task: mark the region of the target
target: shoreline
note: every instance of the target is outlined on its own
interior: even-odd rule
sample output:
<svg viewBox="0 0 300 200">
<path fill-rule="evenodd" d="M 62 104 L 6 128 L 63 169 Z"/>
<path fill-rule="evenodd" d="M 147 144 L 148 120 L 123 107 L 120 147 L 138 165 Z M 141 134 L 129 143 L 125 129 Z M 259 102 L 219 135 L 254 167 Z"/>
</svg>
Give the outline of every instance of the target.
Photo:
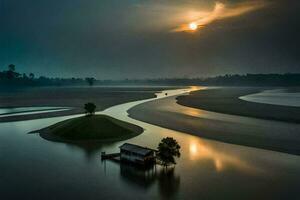
<svg viewBox="0 0 300 200">
<path fill-rule="evenodd" d="M 0 123 L 5 122 L 21 121 L 45 118 L 49 118 L 73 115 L 83 113 L 83 105 L 88 102 L 94 102 L 97 106 L 97 112 L 102 111 L 110 107 L 124 103 L 153 98 L 157 96 L 154 94 L 168 88 L 164 87 L 52 87 L 50 88 L 33 88 L 32 90 L 22 89 L 16 91 L 2 92 L 0 98 L 1 105 L 0 108 L 4 109 L 7 108 L 32 107 L 68 107 L 70 110 L 56 112 L 38 113 L 26 115 L 20 115 L 0 117 Z"/>
<path fill-rule="evenodd" d="M 286 153 L 296 155 L 300 155 L 300 140 L 299 136 L 300 128 L 300 124 L 293 124 L 284 122 L 246 117 L 212 112 L 188 107 L 180 105 L 176 102 L 176 97 L 168 97 L 170 98 L 161 99 L 154 102 L 148 102 L 137 106 L 129 110 L 129 117 L 147 123 L 196 136 L 202 138 L 233 144 Z"/>
<path fill-rule="evenodd" d="M 182 96 L 177 96 L 177 103 L 180 105 L 192 108 L 221 113 L 232 115 L 248 117 L 259 119 L 279 121 L 290 123 L 300 123 L 300 107 L 267 104 L 263 103 L 259 103 L 247 101 L 240 99 L 241 96 L 252 95 L 250 94 L 258 93 L 267 89 L 268 88 L 260 88 L 228 87 L 230 88 L 225 87 L 223 88 L 215 88 L 211 89 L 192 92 L 190 95 Z"/>
<path fill-rule="evenodd" d="M 129 139 L 137 136 L 143 133 L 145 130 L 141 127 L 137 125 L 129 123 L 110 117 L 113 122 L 117 125 L 124 128 L 129 130 L 133 132 L 130 134 L 118 137 L 105 139 L 99 139 L 77 140 L 67 139 L 54 134 L 50 132 L 51 127 L 60 123 L 64 123 L 71 120 L 77 118 L 75 117 L 76 118 L 71 118 L 57 123 L 41 129 L 29 132 L 28 134 L 39 134 L 39 136 L 46 140 L 54 142 L 68 143 L 75 144 L 92 144 L 90 143 L 99 144 L 109 142 L 114 142 Z"/>
</svg>

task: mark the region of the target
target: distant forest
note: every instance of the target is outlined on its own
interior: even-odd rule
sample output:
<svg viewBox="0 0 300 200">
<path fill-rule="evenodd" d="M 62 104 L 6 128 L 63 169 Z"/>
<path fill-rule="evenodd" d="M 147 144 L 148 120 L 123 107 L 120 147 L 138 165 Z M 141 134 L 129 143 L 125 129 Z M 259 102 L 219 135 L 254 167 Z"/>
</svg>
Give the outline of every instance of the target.
<svg viewBox="0 0 300 200">
<path fill-rule="evenodd" d="M 17 72 L 16 70 L 16 66 L 12 64 L 10 64 L 7 68 L 7 70 L 1 71 L 0 72 L 0 86 L 55 86 L 80 85 L 84 85 L 88 84 L 90 85 L 94 84 L 95 79 L 93 78 L 88 78 L 84 79 L 80 78 L 51 78 L 44 76 L 42 76 L 36 77 L 34 73 L 29 73 L 29 74 Z"/>
<path fill-rule="evenodd" d="M 272 74 L 263 74 L 227 75 L 204 78 L 170 78 L 148 79 L 135 79 L 113 80 L 98 80 L 92 77 L 82 78 L 51 78 L 43 76 L 35 77 L 34 73 L 26 74 L 17 72 L 15 65 L 12 64 L 7 67 L 8 70 L 0 71 L 0 86 L 6 86 L 4 87 L 13 86 L 63 86 L 104 85 L 169 85 L 173 86 L 182 85 L 193 85 L 216 86 L 289 86 L 291 87 L 296 86 L 300 86 L 300 73 Z"/>
</svg>

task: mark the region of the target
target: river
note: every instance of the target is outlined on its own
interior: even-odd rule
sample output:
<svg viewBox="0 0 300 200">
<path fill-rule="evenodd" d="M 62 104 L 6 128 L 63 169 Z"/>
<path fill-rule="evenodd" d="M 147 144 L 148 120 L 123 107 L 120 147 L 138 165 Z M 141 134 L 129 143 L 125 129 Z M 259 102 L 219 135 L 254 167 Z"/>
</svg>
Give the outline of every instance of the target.
<svg viewBox="0 0 300 200">
<path fill-rule="evenodd" d="M 193 88 L 188 90 L 183 89 L 161 92 L 156 98 L 117 105 L 105 110 L 101 113 L 141 126 L 145 129 L 144 133 L 131 139 L 124 141 L 91 145 L 79 145 L 51 142 L 43 139 L 35 134 L 26 134 L 29 132 L 75 116 L 71 116 L 5 123 L 0 123 L 0 157 L 1 161 L 0 170 L 0 199 L 227 199 L 300 199 L 298 192 L 300 176 L 300 157 L 294 155 L 224 143 L 206 139 L 142 122 L 128 117 L 127 110 L 139 104 L 165 97 L 175 96 L 198 88 Z M 121 144 L 128 142 L 155 148 L 160 140 L 167 136 L 174 137 L 181 146 L 181 156 L 175 168 L 164 171 L 160 167 L 144 172 L 131 167 L 108 161 L 102 162 L 100 158 L 100 151 L 116 152 Z"/>
</svg>

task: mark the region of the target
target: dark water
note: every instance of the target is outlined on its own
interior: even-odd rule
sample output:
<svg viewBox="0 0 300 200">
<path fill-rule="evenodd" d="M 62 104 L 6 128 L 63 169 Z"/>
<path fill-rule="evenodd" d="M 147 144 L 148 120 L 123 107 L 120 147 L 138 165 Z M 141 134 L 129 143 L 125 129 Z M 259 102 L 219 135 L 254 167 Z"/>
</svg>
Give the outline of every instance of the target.
<svg viewBox="0 0 300 200">
<path fill-rule="evenodd" d="M 101 162 L 100 151 L 113 152 L 118 151 L 118 146 L 125 141 L 120 142 L 81 146 L 70 144 L 57 143 L 44 140 L 37 135 L 27 133 L 33 130 L 39 129 L 67 118 L 63 117 L 18 122 L 0 123 L 0 199 L 7 199 L 226 199 L 292 199 L 299 199 L 300 195 L 298 192 L 300 176 L 300 157 L 292 155 L 217 142 L 162 128 L 134 120 L 127 117 L 126 109 L 145 101 L 141 101 L 115 106 L 103 112 L 105 113 L 139 125 L 146 129 L 144 133 L 127 141 L 155 148 L 162 137 L 171 136 L 180 142 L 182 155 L 175 168 L 165 171 L 159 167 L 145 171 L 126 165 L 120 165 L 111 161 Z M 177 90 L 174 94 L 182 92 Z"/>
</svg>

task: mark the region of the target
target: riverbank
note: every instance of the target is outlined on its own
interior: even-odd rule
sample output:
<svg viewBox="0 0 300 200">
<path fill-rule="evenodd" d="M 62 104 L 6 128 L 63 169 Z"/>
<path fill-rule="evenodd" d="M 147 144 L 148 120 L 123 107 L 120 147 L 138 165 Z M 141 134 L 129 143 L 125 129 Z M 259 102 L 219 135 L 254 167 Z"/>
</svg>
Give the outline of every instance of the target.
<svg viewBox="0 0 300 200">
<path fill-rule="evenodd" d="M 296 124 L 269 120 L 258 119 L 246 117 L 225 114 L 212 112 L 179 105 L 176 101 L 176 96 L 145 103 L 137 106 L 129 110 L 129 116 L 135 119 L 162 127 L 190 134 L 201 137 L 228 143 L 254 147 L 277 151 L 300 155 L 300 140 L 299 136 L 300 128 L 300 124 Z"/>
<path fill-rule="evenodd" d="M 285 89 L 277 89 L 275 90 L 268 90 L 258 93 L 248 95 L 239 97 L 239 99 L 243 99 L 242 100 L 251 102 L 269 104 L 276 105 L 287 106 L 300 107 L 300 92 L 290 92 L 289 90 Z"/>
<path fill-rule="evenodd" d="M 112 106 L 128 102 L 151 98 L 155 97 L 156 92 L 163 90 L 168 87 L 121 87 L 98 87 L 52 87 L 30 88 L 19 88 L 12 90 L 5 90 L 1 91 L 0 100 L 0 107 L 3 108 L 28 107 L 66 107 L 71 109 L 58 112 L 37 113 L 28 115 L 9 116 L 1 117 L 0 115 L 0 122 L 4 122 L 19 121 L 52 117 L 64 116 L 83 113 L 83 105 L 87 102 L 94 102 L 97 106 L 97 111 L 101 111 Z"/>
<path fill-rule="evenodd" d="M 293 123 L 300 123 L 300 107 L 265 104 L 245 101 L 246 100 L 239 99 L 239 97 L 251 94 L 258 93 L 266 89 L 267 88 L 255 88 L 233 87 L 227 87 L 225 88 L 218 88 L 206 90 L 202 90 L 193 92 L 189 95 L 185 96 L 179 96 L 177 99 L 178 104 L 185 106 L 211 111 L 228 114 L 271 120 L 275 120 Z"/>
</svg>

